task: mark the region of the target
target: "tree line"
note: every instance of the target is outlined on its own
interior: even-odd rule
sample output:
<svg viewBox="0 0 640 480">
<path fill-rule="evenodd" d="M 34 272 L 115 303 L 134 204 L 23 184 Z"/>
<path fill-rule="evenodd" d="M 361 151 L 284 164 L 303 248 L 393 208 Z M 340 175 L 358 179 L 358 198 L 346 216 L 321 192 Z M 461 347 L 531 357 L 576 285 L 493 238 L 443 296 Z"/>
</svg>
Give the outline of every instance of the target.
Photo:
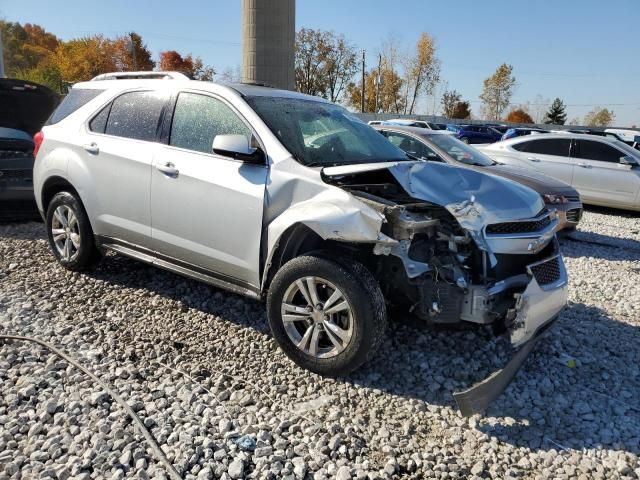
<svg viewBox="0 0 640 480">
<path fill-rule="evenodd" d="M 435 97 L 437 85 L 441 84 L 441 63 L 438 57 L 435 39 L 426 32 L 421 33 L 415 46 L 409 52 L 402 49 L 395 38 L 391 37 L 383 42 L 376 57 L 367 61 L 363 70 L 363 52 L 341 34 L 323 30 L 302 28 L 296 35 L 296 89 L 300 92 L 324 97 L 334 102 L 341 102 L 356 110 L 371 113 L 415 114 L 421 100 L 428 96 Z M 490 121 L 505 121 L 524 124 L 543 123 L 554 125 L 564 125 L 567 121 L 566 106 L 560 98 L 556 98 L 550 105 L 542 118 L 532 119 L 529 104 L 513 106 L 512 98 L 517 85 L 512 66 L 504 62 L 483 83 L 483 88 L 479 98 L 481 102 L 480 117 Z M 451 119 L 473 119 L 470 101 L 464 99 L 458 91 L 445 88 L 438 101 L 444 116 Z M 584 117 L 584 124 L 590 126 L 606 126 L 612 124 L 615 118 L 614 112 L 605 108 L 596 107 Z M 579 119 L 574 119 L 569 123 L 578 124 Z"/>
<path fill-rule="evenodd" d="M 152 54 L 140 35 L 134 32 L 113 38 L 108 38 L 102 35 L 94 35 L 63 41 L 40 26 L 28 23 L 7 22 L 0 20 L 0 29 L 3 39 L 6 76 L 33 81 L 47 86 L 59 93 L 65 93 L 68 85 L 78 82 L 86 81 L 102 73 L 116 71 L 150 71 L 156 69 L 167 71 L 180 71 L 196 79 L 212 80 L 216 72 L 213 67 L 204 64 L 202 60 L 189 54 L 182 54 L 173 50 L 161 52 L 157 61 L 152 58 Z"/>
<path fill-rule="evenodd" d="M 369 113 L 416 114 L 429 96 L 436 111 L 436 104 L 445 117 L 452 119 L 470 119 L 474 117 L 470 102 L 455 89 L 451 90 L 441 78 L 441 62 L 437 54 L 437 44 L 432 36 L 424 31 L 410 50 L 405 50 L 394 36 L 382 42 L 376 55 L 363 59 L 363 52 L 341 34 L 317 29 L 302 28 L 296 33 L 295 52 L 295 85 L 297 91 L 323 97 Z M 6 75 L 46 85 L 62 94 L 70 84 L 88 80 L 99 74 L 112 71 L 151 70 L 180 71 L 197 80 L 211 80 L 216 77 L 226 81 L 240 81 L 239 69 L 226 68 L 219 76 L 213 66 L 205 65 L 201 58 L 173 50 L 164 51 L 155 59 L 140 35 L 134 32 L 110 38 L 98 34 L 64 41 L 36 24 L 0 21 L 0 30 L 3 36 Z M 566 106 L 560 98 L 555 99 L 542 119 L 532 117 L 529 104 L 514 106 L 511 102 L 517 84 L 512 65 L 503 63 L 484 81 L 481 96 L 480 118 L 491 121 L 507 121 L 519 123 L 544 123 L 562 125 L 567 122 Z M 584 125 L 608 126 L 616 119 L 614 112 L 605 108 L 596 107 L 585 116 Z M 580 123 L 577 118 L 568 123 Z"/>
</svg>

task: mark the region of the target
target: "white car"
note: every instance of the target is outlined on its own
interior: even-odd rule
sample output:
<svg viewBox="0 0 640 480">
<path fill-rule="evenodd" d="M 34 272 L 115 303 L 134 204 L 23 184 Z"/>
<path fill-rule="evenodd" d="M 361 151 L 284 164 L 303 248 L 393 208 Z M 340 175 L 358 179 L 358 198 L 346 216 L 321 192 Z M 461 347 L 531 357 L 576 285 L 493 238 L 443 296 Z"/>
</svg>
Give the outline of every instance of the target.
<svg viewBox="0 0 640 480">
<path fill-rule="evenodd" d="M 573 186 L 579 193 L 584 203 L 640 211 L 640 152 L 620 141 L 611 138 L 592 135 L 568 133 L 561 135 L 551 133 L 516 138 L 481 147 L 481 151 L 500 163 L 529 168 L 548 175 Z"/>
</svg>

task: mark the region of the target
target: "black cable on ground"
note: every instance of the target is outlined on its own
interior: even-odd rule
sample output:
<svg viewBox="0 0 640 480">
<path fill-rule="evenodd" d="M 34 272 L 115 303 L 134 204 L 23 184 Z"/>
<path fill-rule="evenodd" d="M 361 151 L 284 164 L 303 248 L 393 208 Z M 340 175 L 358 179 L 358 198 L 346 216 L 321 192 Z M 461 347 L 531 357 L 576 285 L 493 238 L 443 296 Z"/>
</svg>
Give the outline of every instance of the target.
<svg viewBox="0 0 640 480">
<path fill-rule="evenodd" d="M 83 372 L 102 387 L 116 402 L 122 406 L 139 429 L 141 434 L 144 436 L 157 459 L 163 464 L 166 469 L 169 476 L 174 480 L 182 480 L 181 476 L 166 456 L 155 439 L 145 426 L 143 422 L 134 411 L 119 394 L 112 389 L 103 381 L 90 371 L 63 352 L 52 345 L 39 339 L 18 335 L 12 335 L 0 334 L 0 339 L 12 340 L 36 343 L 46 348 L 66 361 L 71 365 Z"/>
</svg>

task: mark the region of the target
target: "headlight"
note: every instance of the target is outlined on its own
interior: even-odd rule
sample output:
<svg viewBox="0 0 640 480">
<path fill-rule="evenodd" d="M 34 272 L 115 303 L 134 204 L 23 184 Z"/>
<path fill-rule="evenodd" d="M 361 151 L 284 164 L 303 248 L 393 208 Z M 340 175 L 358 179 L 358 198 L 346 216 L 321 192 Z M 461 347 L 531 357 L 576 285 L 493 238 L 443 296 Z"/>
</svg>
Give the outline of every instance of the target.
<svg viewBox="0 0 640 480">
<path fill-rule="evenodd" d="M 568 203 L 568 199 L 561 195 L 546 194 L 548 195 L 543 195 L 543 199 L 545 203 L 550 204 L 563 204 Z"/>
</svg>

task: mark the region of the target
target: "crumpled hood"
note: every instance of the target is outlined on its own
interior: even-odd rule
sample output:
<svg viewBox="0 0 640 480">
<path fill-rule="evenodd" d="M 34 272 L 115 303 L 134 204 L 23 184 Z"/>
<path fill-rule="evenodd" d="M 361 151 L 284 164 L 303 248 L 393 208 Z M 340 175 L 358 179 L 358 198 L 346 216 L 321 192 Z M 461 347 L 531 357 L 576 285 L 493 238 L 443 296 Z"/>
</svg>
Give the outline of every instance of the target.
<svg viewBox="0 0 640 480">
<path fill-rule="evenodd" d="M 564 193 L 577 195 L 577 192 L 570 185 L 551 177 L 532 170 L 510 165 L 501 165 L 496 165 L 485 167 L 487 173 L 498 175 L 515 181 L 525 185 L 541 194 L 556 193 Z"/>
<path fill-rule="evenodd" d="M 460 214 L 461 205 L 473 204 L 473 210 L 482 215 L 483 225 L 535 217 L 545 206 L 539 194 L 525 186 L 501 177 L 484 173 L 473 169 L 459 167 L 442 163 L 417 161 L 395 162 L 348 165 L 324 168 L 322 174 L 330 177 L 368 172 L 387 168 L 408 194 L 414 198 L 436 204 L 446 208 L 460 220 L 465 216 Z M 464 227 L 471 228 L 467 221 Z M 480 226 L 476 224 L 474 230 Z"/>
</svg>

